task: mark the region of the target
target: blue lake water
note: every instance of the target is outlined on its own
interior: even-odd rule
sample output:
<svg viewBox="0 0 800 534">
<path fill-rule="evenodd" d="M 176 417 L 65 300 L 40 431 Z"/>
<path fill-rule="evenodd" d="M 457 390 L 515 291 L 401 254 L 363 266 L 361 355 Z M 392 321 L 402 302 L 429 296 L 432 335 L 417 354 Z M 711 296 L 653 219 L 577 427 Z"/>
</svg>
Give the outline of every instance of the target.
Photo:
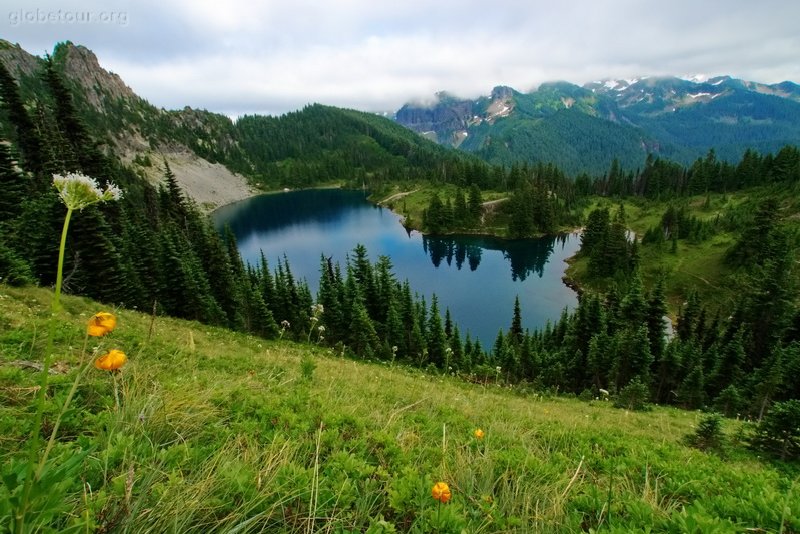
<svg viewBox="0 0 800 534">
<path fill-rule="evenodd" d="M 397 280 L 408 279 L 413 290 L 430 301 L 433 294 L 437 295 L 442 313 L 448 307 L 463 336 L 468 332 L 488 350 L 500 329 L 507 330 L 511 322 L 515 297 L 519 296 L 524 327 L 534 330 L 558 319 L 564 308 L 573 309 L 577 304 L 577 293 L 563 284 L 562 277 L 567 266 L 565 260 L 577 252 L 581 241 L 576 233 L 536 239 L 507 240 L 475 236 L 426 237 L 417 232 L 407 232 L 400 222 L 400 217 L 389 210 L 369 203 L 363 192 L 334 189 L 318 189 L 263 195 L 225 206 L 214 212 L 214 219 L 218 227 L 229 225 L 237 239 L 240 252 L 245 261 L 258 264 L 262 249 L 272 268 L 285 254 L 296 278 L 306 280 L 313 294 L 317 292 L 321 254 L 345 265 L 347 255 L 360 243 L 365 246 L 373 263 L 381 254 L 390 257 Z"/>
</svg>

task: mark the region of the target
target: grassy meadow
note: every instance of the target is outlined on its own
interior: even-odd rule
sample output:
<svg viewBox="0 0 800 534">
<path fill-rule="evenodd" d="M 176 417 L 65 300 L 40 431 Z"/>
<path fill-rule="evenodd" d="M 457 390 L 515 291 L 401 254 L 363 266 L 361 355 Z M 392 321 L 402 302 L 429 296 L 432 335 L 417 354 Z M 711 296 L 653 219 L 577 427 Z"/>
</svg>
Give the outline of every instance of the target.
<svg viewBox="0 0 800 534">
<path fill-rule="evenodd" d="M 683 443 L 704 415 L 659 406 L 647 412 L 628 412 L 603 399 L 581 400 L 494 383 L 472 384 L 458 377 L 431 374 L 397 365 L 352 360 L 317 346 L 261 339 L 189 322 L 119 309 L 117 328 L 105 338 L 85 338 L 87 320 L 105 307 L 85 298 L 64 297 L 63 310 L 55 316 L 52 375 L 48 384 L 41 435 L 46 442 L 57 420 L 61 423 L 45 470 L 30 494 L 28 530 L 65 532 L 582 532 L 800 532 L 800 491 L 797 466 L 775 463 L 752 452 L 743 443 L 752 423 L 724 420 L 725 447 L 710 453 L 692 448 Z M 13 506 L 20 496 L 20 473 L 26 460 L 39 373 L 32 367 L 43 358 L 51 292 L 40 288 L 16 288 L 0 285 L 0 452 L 4 479 L 0 491 L 0 532 L 13 528 Z M 68 409 L 58 417 L 82 364 L 114 347 L 128 354 L 128 363 L 117 373 L 87 366 Z M 448 484 L 452 497 L 446 504 L 433 499 L 431 490 L 438 481 Z"/>
</svg>

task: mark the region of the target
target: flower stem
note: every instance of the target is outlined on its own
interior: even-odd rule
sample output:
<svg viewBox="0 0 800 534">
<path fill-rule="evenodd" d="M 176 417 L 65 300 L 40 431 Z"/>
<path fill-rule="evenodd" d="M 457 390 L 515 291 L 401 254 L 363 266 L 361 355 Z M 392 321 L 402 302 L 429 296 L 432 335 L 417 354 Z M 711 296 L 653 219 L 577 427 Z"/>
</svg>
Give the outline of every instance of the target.
<svg viewBox="0 0 800 534">
<path fill-rule="evenodd" d="M 16 515 L 16 532 L 24 532 L 24 526 L 29 506 L 29 500 L 34 481 L 41 473 L 41 467 L 34 472 L 34 467 L 37 463 L 41 437 L 40 433 L 45 405 L 45 400 L 48 383 L 51 355 L 53 351 L 56 319 L 55 314 L 61 310 L 60 296 L 63 279 L 63 267 L 68 229 L 73 209 L 68 207 L 64 221 L 60 243 L 55 292 L 51 304 L 51 311 L 48 322 L 48 334 L 36 402 L 36 412 L 29 441 L 29 455 L 21 503 Z M 47 460 L 45 456 L 42 465 Z"/>
<path fill-rule="evenodd" d="M 57 271 L 57 277 L 55 289 L 55 294 L 52 305 L 52 311 L 57 313 L 61 308 L 60 299 L 62 282 L 63 280 L 63 267 L 68 229 L 73 209 L 68 208 L 64 221 L 60 243 L 58 264 Z"/>
<path fill-rule="evenodd" d="M 58 430 L 62 419 L 67 410 L 76 391 L 80 381 L 86 371 L 89 367 L 89 362 L 84 365 L 84 358 L 89 337 L 87 332 L 81 353 L 81 360 L 78 366 L 78 372 L 66 399 L 56 420 L 44 453 L 39 463 L 35 478 L 39 478 L 45 465 L 47 459 L 54 445 Z"/>
</svg>

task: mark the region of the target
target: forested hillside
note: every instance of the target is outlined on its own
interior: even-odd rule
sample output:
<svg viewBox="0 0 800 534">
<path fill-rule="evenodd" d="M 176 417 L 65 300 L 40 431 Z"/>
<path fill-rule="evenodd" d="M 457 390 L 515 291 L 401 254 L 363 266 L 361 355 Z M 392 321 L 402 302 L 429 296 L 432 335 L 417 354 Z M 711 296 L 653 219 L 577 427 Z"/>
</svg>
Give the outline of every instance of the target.
<svg viewBox="0 0 800 534">
<path fill-rule="evenodd" d="M 314 295 L 294 277 L 286 259 L 265 257 L 258 265 L 244 265 L 230 233 L 220 236 L 180 188 L 168 164 L 160 165 L 162 180 L 155 185 L 115 158 L 110 144 L 96 143 L 110 131 L 85 118 L 56 60 L 62 48 L 35 73 L 41 92 L 25 93 L 6 69 L 2 71 L 2 115 L 8 140 L 0 149 L 4 195 L 0 223 L 0 273 L 6 283 L 53 285 L 64 210 L 52 186 L 52 174 L 79 172 L 122 187 L 125 196 L 119 203 L 89 207 L 75 214 L 72 237 L 66 241 L 65 290 L 111 303 L 201 321 L 263 336 L 315 340 L 358 357 L 400 361 L 452 371 L 472 381 L 494 378 L 571 392 L 620 391 L 637 383 L 643 398 L 695 408 L 734 398 L 738 410 L 758 415 L 775 399 L 797 398 L 798 339 L 796 190 L 800 181 L 800 153 L 789 146 L 772 155 L 749 151 L 736 165 L 718 160 L 713 150 L 689 168 L 651 156 L 638 173 L 625 171 L 616 160 L 603 176 L 581 175 L 574 179 L 555 165 L 493 167 L 426 141 L 380 117 L 318 105 L 280 117 L 242 117 L 230 130 L 252 178 L 268 185 L 304 186 L 333 182 L 383 189 L 426 183 L 454 193 L 454 197 L 433 196 L 418 220 L 432 232 L 479 231 L 488 223 L 483 194 L 498 199 L 492 207 L 507 236 L 517 238 L 583 224 L 586 228 L 576 276 L 586 291 L 578 309 L 542 332 L 522 332 L 518 310 L 509 310 L 510 331 L 499 336 L 491 349 L 462 336 L 435 298 L 426 303 L 391 272 L 391 258 L 369 262 L 367 251 L 358 247 L 344 266 L 320 259 L 320 294 Z M 717 244 L 698 279 L 726 285 L 735 296 L 727 317 L 710 292 L 658 279 L 658 262 L 704 242 Z M 759 203 L 721 204 L 713 219 L 694 216 L 691 197 L 717 195 L 746 195 L 759 185 Z M 625 204 L 663 203 L 664 215 L 631 240 Z M 679 314 L 676 337 L 667 345 L 664 314 Z"/>
</svg>

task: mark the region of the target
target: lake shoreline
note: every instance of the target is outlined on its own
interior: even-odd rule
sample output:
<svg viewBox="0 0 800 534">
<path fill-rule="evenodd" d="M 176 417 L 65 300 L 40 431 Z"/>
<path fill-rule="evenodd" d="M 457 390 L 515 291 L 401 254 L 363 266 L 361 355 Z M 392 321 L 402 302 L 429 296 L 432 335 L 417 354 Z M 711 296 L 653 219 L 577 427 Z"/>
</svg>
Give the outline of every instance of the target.
<svg viewBox="0 0 800 534">
<path fill-rule="evenodd" d="M 262 253 L 273 266 L 284 257 L 290 262 L 294 280 L 304 280 L 311 294 L 319 291 L 320 257 L 343 266 L 352 259 L 352 251 L 361 244 L 372 258 L 389 257 L 395 280 L 408 280 L 412 288 L 429 302 L 436 296 L 440 310 L 449 309 L 453 319 L 463 333 L 469 332 L 483 344 L 492 344 L 499 329 L 506 329 L 517 297 L 524 311 L 525 327 L 535 330 L 557 320 L 564 308 L 575 308 L 578 294 L 561 281 L 567 264 L 563 262 L 575 253 L 581 243 L 576 234 L 561 234 L 538 239 L 508 239 L 503 236 L 470 234 L 429 237 L 417 232 L 407 232 L 398 222 L 399 216 L 391 210 L 378 210 L 361 190 L 337 188 L 296 190 L 284 196 L 269 194 L 215 213 L 217 229 L 228 225 L 236 238 L 241 258 L 249 264 L 258 266 Z"/>
<path fill-rule="evenodd" d="M 415 231 L 425 238 L 480 238 L 495 239 L 502 242 L 511 242 L 528 239 L 538 239 L 568 234 L 569 235 L 579 234 L 584 230 L 583 226 L 566 228 L 559 232 L 551 234 L 538 234 L 531 236 L 519 238 L 513 238 L 495 232 L 479 231 L 458 231 L 442 233 L 431 233 L 405 224 L 405 217 L 387 205 L 387 201 L 399 198 L 415 191 L 397 193 L 386 199 L 380 200 L 374 199 L 370 195 L 366 197 L 367 202 L 376 207 L 385 208 L 398 217 L 398 221 L 409 235 Z M 263 195 L 273 195 L 308 190 L 319 190 L 336 189 L 352 191 L 359 191 L 359 189 L 346 188 L 341 184 L 330 184 L 320 186 L 301 188 L 284 188 L 257 192 L 249 197 L 218 206 L 207 214 L 211 217 L 221 209 Z M 568 267 L 561 279 L 562 283 L 577 294 L 579 299 L 582 295 L 585 289 L 577 280 L 570 275 Z M 564 260 L 571 266 L 573 264 L 580 249 L 574 254 Z"/>
</svg>

